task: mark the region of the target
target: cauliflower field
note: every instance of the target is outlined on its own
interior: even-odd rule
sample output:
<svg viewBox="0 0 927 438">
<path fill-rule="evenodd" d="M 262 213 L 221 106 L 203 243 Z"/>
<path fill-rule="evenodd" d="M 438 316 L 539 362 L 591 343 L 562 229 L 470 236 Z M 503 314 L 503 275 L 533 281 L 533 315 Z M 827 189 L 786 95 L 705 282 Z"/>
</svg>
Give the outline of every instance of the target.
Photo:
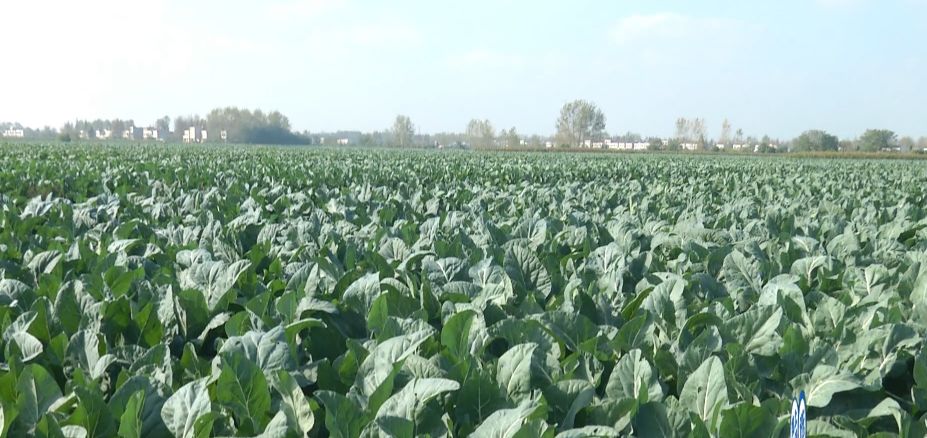
<svg viewBox="0 0 927 438">
<path fill-rule="evenodd" d="M 790 400 L 803 390 L 808 397 L 808 436 L 923 436 L 927 423 L 927 161 L 832 160 L 715 156 L 292 149 L 244 147 L 0 145 L 0 431 L 4 436 L 127 437 L 261 436 L 266 437 L 438 437 L 787 436 Z"/>
</svg>

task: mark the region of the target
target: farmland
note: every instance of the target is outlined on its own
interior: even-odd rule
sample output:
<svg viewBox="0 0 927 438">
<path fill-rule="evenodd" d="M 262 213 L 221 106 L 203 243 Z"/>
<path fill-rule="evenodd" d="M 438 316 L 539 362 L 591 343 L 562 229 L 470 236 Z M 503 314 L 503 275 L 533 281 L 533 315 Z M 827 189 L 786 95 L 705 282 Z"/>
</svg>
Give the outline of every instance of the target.
<svg viewBox="0 0 927 438">
<path fill-rule="evenodd" d="M 802 389 L 807 395 L 809 436 L 923 435 L 927 405 L 927 162 L 660 155 L 620 155 L 153 146 L 0 145 L 0 425 L 7 436 L 384 436 L 582 437 L 587 436 L 787 436 L 789 402 Z"/>
</svg>

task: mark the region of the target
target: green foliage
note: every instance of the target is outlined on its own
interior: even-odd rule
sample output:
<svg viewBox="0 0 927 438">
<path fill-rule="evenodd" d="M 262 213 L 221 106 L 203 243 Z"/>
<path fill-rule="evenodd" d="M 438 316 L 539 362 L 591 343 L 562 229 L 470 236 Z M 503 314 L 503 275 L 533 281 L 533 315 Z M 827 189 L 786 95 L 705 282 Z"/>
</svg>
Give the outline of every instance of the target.
<svg viewBox="0 0 927 438">
<path fill-rule="evenodd" d="M 391 131 L 395 146 L 404 147 L 408 147 L 413 145 L 415 133 L 415 127 L 409 117 L 404 115 L 398 115 L 394 121 Z"/>
<path fill-rule="evenodd" d="M 864 132 L 858 140 L 859 148 L 861 151 L 874 152 L 889 149 L 889 150 L 898 146 L 897 136 L 893 131 L 881 129 L 869 129 Z"/>
<path fill-rule="evenodd" d="M 291 132 L 290 122 L 286 116 L 277 111 L 273 111 L 266 113 L 259 109 L 251 110 L 232 107 L 211 109 L 201 124 L 208 130 L 211 142 L 220 140 L 219 133 L 224 130 L 227 132 L 227 141 L 237 143 L 262 144 L 304 144 L 308 140 Z M 198 125 L 194 118 L 185 118 L 179 117 L 180 129 L 186 129 Z M 158 126 L 162 126 L 166 129 L 170 122 L 169 118 L 165 117 L 157 121 Z"/>
<path fill-rule="evenodd" d="M 821 130 L 810 130 L 804 132 L 798 137 L 792 141 L 791 149 L 794 151 L 804 152 L 813 151 L 837 151 L 839 148 L 839 141 L 837 137 Z"/>
<path fill-rule="evenodd" d="M 922 162 L 759 159 L 700 155 L 514 154 L 471 152 L 261 149 L 155 146 L 117 148 L 87 145 L 0 145 L 0 435 L 9 436 L 203 437 L 207 436 L 324 437 L 414 436 L 571 437 L 656 436 L 782 436 L 792 397 L 803 389 L 808 396 L 810 432 L 833 436 L 922 436 L 927 405 L 927 170 Z"/>
<path fill-rule="evenodd" d="M 581 146 L 588 140 L 597 140 L 604 136 L 606 120 L 604 114 L 594 103 L 583 100 L 574 100 L 563 105 L 555 125 L 557 141 L 561 144 L 575 147 Z"/>
</svg>

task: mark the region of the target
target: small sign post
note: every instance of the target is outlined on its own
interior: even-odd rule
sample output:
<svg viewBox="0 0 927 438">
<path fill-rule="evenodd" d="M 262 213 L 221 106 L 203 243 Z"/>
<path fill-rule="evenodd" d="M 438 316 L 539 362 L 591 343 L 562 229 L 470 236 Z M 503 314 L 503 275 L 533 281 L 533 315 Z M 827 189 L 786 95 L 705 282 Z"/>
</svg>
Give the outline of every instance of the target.
<svg viewBox="0 0 927 438">
<path fill-rule="evenodd" d="M 807 429 L 806 406 L 805 394 L 802 390 L 798 397 L 792 400 L 790 419 L 790 438 L 807 438 Z"/>
</svg>

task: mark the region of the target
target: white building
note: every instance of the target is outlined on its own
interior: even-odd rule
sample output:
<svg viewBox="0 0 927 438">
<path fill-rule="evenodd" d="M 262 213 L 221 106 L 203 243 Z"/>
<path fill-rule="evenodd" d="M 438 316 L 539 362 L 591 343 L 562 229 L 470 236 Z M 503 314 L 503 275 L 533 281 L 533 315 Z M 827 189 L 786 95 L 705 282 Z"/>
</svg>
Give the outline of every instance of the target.
<svg viewBox="0 0 927 438">
<path fill-rule="evenodd" d="M 692 151 L 698 150 L 699 146 L 697 143 L 682 143 L 680 146 L 682 149 Z"/>
<path fill-rule="evenodd" d="M 108 129 L 100 129 L 102 130 L 97 130 L 95 131 L 95 135 L 97 139 L 110 139 L 112 136 L 112 131 Z"/>
<path fill-rule="evenodd" d="M 3 131 L 2 135 L 3 137 L 12 138 L 22 138 L 26 135 L 24 135 L 24 130 L 22 129 L 15 129 L 12 127 L 9 128 Z"/>
<path fill-rule="evenodd" d="M 349 139 L 347 138 L 340 138 L 337 140 L 337 144 L 340 145 L 348 145 L 349 143 Z"/>
<path fill-rule="evenodd" d="M 142 139 L 147 140 L 151 140 L 164 141 L 167 136 L 167 131 L 163 130 L 153 127 L 147 127 L 142 129 Z"/>
<path fill-rule="evenodd" d="M 191 126 L 183 131 L 182 139 L 184 143 L 202 143 L 207 141 L 208 137 L 206 129 Z"/>
</svg>

